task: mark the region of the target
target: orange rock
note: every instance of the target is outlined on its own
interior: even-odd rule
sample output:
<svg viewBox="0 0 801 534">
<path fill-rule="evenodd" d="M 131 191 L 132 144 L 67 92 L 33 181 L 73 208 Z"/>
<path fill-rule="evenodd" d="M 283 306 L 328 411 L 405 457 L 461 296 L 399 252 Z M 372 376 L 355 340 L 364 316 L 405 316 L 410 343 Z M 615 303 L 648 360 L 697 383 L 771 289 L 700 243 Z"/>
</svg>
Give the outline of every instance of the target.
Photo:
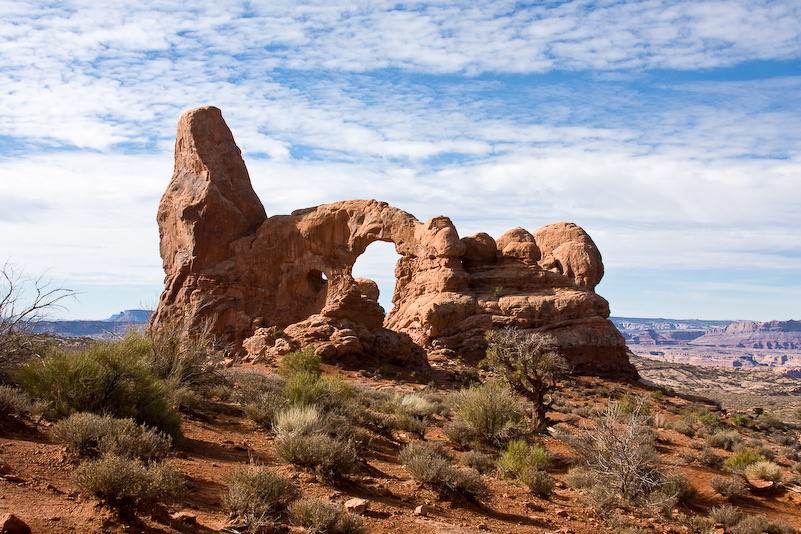
<svg viewBox="0 0 801 534">
<path fill-rule="evenodd" d="M 212 332 L 251 358 L 272 357 L 311 344 L 324 359 L 388 358 L 400 364 L 427 365 L 425 352 L 479 358 L 485 351 L 484 331 L 506 325 L 549 332 L 555 336 L 563 353 L 579 372 L 637 374 L 627 359 L 624 339 L 609 320 L 608 303 L 592 290 L 604 274 L 601 257 L 589 236 L 572 222 L 549 225 L 531 233 L 520 227 L 509 231 L 496 241 L 484 232 L 461 239 L 449 218 L 440 215 L 422 223 L 409 213 L 375 200 L 350 200 L 295 211 L 290 214 L 267 217 L 253 189 L 239 151 L 217 108 L 201 108 L 185 113 L 179 122 L 174 173 L 158 212 L 165 285 L 155 317 L 156 325 L 181 317 L 189 331 L 208 322 Z M 393 307 L 387 314 L 377 302 L 379 290 L 373 281 L 352 277 L 353 263 L 373 241 L 393 242 L 398 255 Z M 281 340 L 274 339 L 275 328 L 285 331 Z"/>
</svg>

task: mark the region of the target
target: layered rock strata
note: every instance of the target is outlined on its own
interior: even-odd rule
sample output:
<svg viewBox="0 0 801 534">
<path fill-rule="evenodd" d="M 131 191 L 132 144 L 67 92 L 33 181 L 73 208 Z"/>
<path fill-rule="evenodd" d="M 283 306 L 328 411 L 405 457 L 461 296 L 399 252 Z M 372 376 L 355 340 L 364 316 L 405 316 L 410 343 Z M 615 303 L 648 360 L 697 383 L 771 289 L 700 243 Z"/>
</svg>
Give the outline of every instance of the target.
<svg viewBox="0 0 801 534">
<path fill-rule="evenodd" d="M 157 211 L 166 284 L 154 319 L 157 324 L 180 317 L 190 330 L 206 323 L 216 335 L 230 343 L 235 351 L 257 357 L 279 354 L 310 344 L 327 360 L 375 357 L 401 362 L 426 364 L 426 354 L 436 353 L 441 357 L 480 357 L 485 350 L 484 331 L 506 325 L 547 332 L 556 336 L 561 350 L 578 372 L 637 374 L 627 359 L 624 339 L 608 318 L 608 303 L 592 290 L 604 274 L 601 256 L 590 237 L 579 227 L 570 223 L 551 224 L 532 233 L 517 227 L 496 240 L 483 233 L 461 239 L 449 218 L 439 216 L 422 223 L 409 213 L 375 200 L 351 200 L 295 211 L 288 215 L 267 216 L 253 189 L 240 152 L 218 109 L 210 107 L 187 111 L 179 121 L 174 174 Z M 374 281 L 353 278 L 351 267 L 373 241 L 393 242 L 399 256 L 392 310 L 385 316 Z"/>
</svg>

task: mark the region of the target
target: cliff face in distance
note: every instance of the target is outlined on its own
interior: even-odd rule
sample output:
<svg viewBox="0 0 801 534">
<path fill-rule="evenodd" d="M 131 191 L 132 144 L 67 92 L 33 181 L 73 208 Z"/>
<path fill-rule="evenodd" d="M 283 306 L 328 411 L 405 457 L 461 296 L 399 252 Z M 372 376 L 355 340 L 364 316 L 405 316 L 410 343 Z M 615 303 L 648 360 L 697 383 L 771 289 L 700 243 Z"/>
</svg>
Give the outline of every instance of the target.
<svg viewBox="0 0 801 534">
<path fill-rule="evenodd" d="M 190 329 L 209 322 L 213 333 L 230 343 L 234 351 L 253 359 L 274 356 L 311 344 L 324 360 L 356 360 L 371 356 L 425 366 L 428 359 L 479 358 L 485 353 L 485 330 L 510 326 L 553 334 L 565 356 L 578 372 L 637 375 L 628 360 L 624 339 L 608 318 L 608 303 L 592 290 L 604 274 L 601 256 L 591 238 L 574 223 L 555 223 L 531 233 L 520 227 L 510 230 L 496 240 L 484 233 L 461 238 L 450 219 L 440 215 L 422 223 L 407 212 L 375 200 L 350 200 L 293 211 L 290 215 L 267 216 L 251 184 L 245 164 L 219 109 L 208 107 L 187 111 L 179 120 L 174 174 L 159 206 L 160 249 L 166 277 L 154 324 L 181 317 Z M 373 241 L 392 242 L 399 256 L 392 310 L 387 312 L 377 303 L 378 288 L 371 280 L 353 278 L 351 267 Z"/>
</svg>

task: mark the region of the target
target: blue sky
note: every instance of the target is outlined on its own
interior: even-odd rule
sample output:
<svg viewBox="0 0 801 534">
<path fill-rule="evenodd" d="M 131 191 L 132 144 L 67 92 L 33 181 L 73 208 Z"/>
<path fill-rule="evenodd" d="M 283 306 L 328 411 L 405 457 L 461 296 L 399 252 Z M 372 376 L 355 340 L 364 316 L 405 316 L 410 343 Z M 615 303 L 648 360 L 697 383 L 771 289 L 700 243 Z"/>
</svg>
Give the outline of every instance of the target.
<svg viewBox="0 0 801 534">
<path fill-rule="evenodd" d="M 267 2 L 89 1 L 4 1 L 0 7 L 0 253 L 33 276 L 45 272 L 53 281 L 83 293 L 59 314 L 66 319 L 103 318 L 121 310 L 154 304 L 163 284 L 155 211 L 172 173 L 175 126 L 182 111 L 207 104 L 220 107 L 244 155 L 255 188 L 270 215 L 339 200 L 376 197 L 423 219 L 442 214 L 450 217 L 463 237 L 483 230 L 496 237 L 517 225 L 532 230 L 555 221 L 575 221 L 591 235 L 603 255 L 607 275 L 597 289 L 618 316 L 761 320 L 801 318 L 801 6 L 796 0 L 694 0 L 501 2 L 497 1 L 383 2 L 271 1 Z M 388 302 L 396 256 L 390 245 L 373 244 L 355 266 L 357 273 L 377 279 Z"/>
</svg>

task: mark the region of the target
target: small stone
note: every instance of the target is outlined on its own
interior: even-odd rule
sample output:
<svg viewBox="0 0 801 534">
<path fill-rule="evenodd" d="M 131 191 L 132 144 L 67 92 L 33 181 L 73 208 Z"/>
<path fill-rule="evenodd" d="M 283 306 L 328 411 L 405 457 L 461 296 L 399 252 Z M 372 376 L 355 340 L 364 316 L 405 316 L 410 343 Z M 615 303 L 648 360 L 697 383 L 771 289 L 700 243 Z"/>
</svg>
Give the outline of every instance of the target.
<svg viewBox="0 0 801 534">
<path fill-rule="evenodd" d="M 10 474 L 6 474 L 3 478 L 7 481 L 20 484 L 24 483 L 27 481 L 25 479 L 16 475 Z"/>
<path fill-rule="evenodd" d="M 480 530 L 484 531 L 488 531 L 490 530 L 488 524 L 484 523 L 481 523 L 477 525 L 477 529 Z"/>
<path fill-rule="evenodd" d="M 7 462 L 1 458 L 0 459 L 0 475 L 5 475 L 9 473 L 11 473 L 11 468 Z"/>
<path fill-rule="evenodd" d="M 345 503 L 344 508 L 349 512 L 361 514 L 369 509 L 370 503 L 368 500 L 359 498 L 352 498 Z"/>
<path fill-rule="evenodd" d="M 188 454 L 184 451 L 178 451 L 175 453 L 175 457 L 179 459 L 186 459 L 188 458 Z"/>
<path fill-rule="evenodd" d="M 431 510 L 429 506 L 425 505 L 418 505 L 414 510 L 414 515 L 417 516 L 428 516 L 431 512 Z"/>
<path fill-rule="evenodd" d="M 533 511 L 537 512 L 541 512 L 545 509 L 542 506 L 534 502 L 528 501 L 526 502 L 525 503 L 525 507 L 530 510 Z"/>
<path fill-rule="evenodd" d="M 561 518 L 565 518 L 569 517 L 569 512 L 568 514 L 567 510 L 561 509 L 555 513 L 556 516 Z"/>
<path fill-rule="evenodd" d="M 177 512 L 171 515 L 172 519 L 180 521 L 184 523 L 191 524 L 196 524 L 197 519 L 196 515 L 185 511 L 180 511 L 182 512 Z"/>
<path fill-rule="evenodd" d="M 0 531 L 4 534 L 31 534 L 31 529 L 26 523 L 14 515 L 9 513 L 7 513 L 0 518 Z"/>
</svg>

